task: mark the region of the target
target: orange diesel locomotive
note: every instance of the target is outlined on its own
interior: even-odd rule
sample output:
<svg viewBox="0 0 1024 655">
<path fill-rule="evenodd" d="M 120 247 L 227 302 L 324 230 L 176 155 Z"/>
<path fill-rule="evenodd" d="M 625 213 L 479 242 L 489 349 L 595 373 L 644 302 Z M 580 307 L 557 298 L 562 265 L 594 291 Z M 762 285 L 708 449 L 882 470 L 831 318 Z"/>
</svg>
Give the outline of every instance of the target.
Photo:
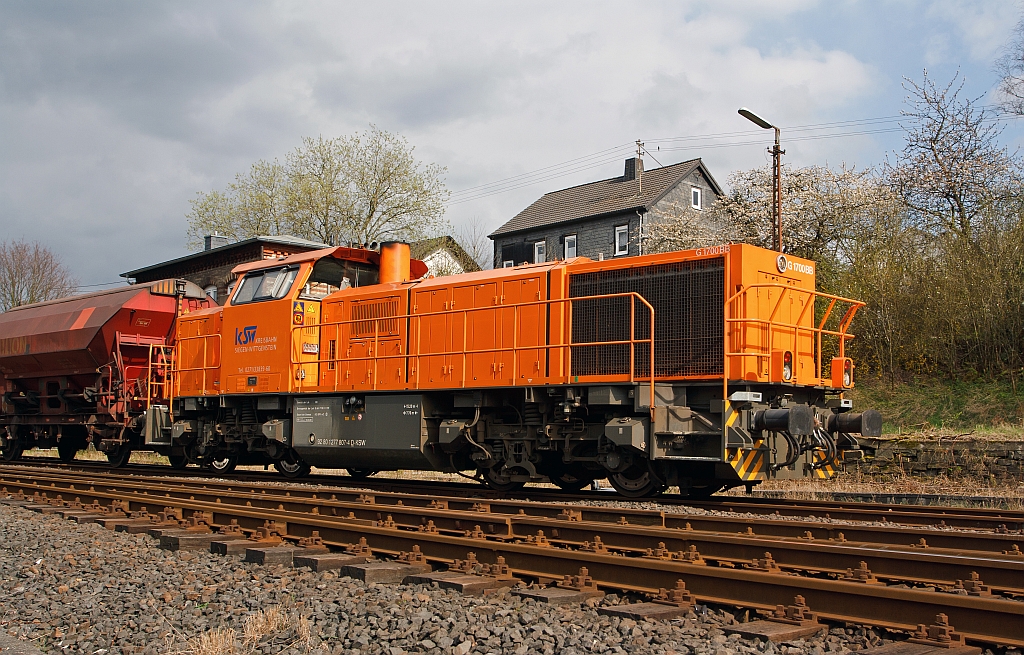
<svg viewBox="0 0 1024 655">
<path fill-rule="evenodd" d="M 732 245 L 606 261 L 581 258 L 424 280 L 425 265 L 410 258 L 407 244 L 387 243 L 377 251 L 339 247 L 238 266 L 235 289 L 224 307 L 197 310 L 179 317 L 170 416 L 146 424 L 165 427 L 151 442 L 162 441 L 192 462 L 271 460 L 285 476 L 303 476 L 311 466 L 348 469 L 354 476 L 397 469 L 472 472 L 493 488 L 507 490 L 545 478 L 569 490 L 605 477 L 621 495 L 652 495 L 672 485 L 695 497 L 776 477 L 831 477 L 840 461 L 860 456 L 855 434 L 878 436 L 882 419 L 874 410 L 856 414 L 844 393 L 853 386 L 854 363 L 844 355 L 849 325 L 861 302 L 815 292 L 815 263 L 747 245 Z"/>
</svg>

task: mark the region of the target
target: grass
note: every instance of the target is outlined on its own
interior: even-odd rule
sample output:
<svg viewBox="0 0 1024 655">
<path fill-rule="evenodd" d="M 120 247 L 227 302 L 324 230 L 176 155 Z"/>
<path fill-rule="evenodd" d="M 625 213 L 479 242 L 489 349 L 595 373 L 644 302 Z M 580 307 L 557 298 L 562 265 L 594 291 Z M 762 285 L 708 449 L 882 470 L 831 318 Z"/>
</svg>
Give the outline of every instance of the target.
<svg viewBox="0 0 1024 655">
<path fill-rule="evenodd" d="M 892 386 L 877 378 L 865 376 L 858 379 L 855 389 L 850 393 L 856 407 L 861 409 L 874 408 L 882 413 L 884 420 L 884 431 L 888 434 L 929 433 L 943 434 L 970 433 L 981 438 L 1024 438 L 1024 388 L 1016 387 L 1009 381 L 949 381 L 920 377 Z"/>
<path fill-rule="evenodd" d="M 317 644 L 317 639 L 312 633 L 312 625 L 304 615 L 296 617 L 285 613 L 274 605 L 247 616 L 243 624 L 241 634 L 231 628 L 217 628 L 202 633 L 188 640 L 180 653 L 184 655 L 254 655 L 262 651 L 266 641 L 290 632 L 291 641 L 287 645 L 307 653 L 311 652 Z"/>
</svg>

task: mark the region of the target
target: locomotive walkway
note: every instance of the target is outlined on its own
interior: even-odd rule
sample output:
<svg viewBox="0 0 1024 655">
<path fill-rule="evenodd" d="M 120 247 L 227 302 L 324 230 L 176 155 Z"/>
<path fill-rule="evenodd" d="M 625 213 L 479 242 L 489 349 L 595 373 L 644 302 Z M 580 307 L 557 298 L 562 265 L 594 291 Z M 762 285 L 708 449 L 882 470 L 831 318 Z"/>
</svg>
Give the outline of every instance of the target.
<svg viewBox="0 0 1024 655">
<path fill-rule="evenodd" d="M 709 502 L 718 510 L 776 509 L 756 517 L 600 506 L 563 502 L 537 502 L 321 487 L 298 484 L 267 486 L 244 480 L 182 480 L 161 476 L 0 465 L 1 494 L 77 515 L 129 512 L 136 521 L 179 519 L 197 535 L 236 525 L 248 536 L 278 532 L 287 543 L 319 535 L 332 548 L 352 548 L 363 539 L 375 555 L 394 557 L 416 553 L 434 565 L 451 566 L 456 560 L 508 565 L 509 573 L 527 580 L 550 582 L 579 574 L 581 566 L 599 587 L 654 595 L 683 581 L 686 590 L 700 601 L 764 610 L 793 604 L 798 594 L 820 618 L 905 630 L 934 623 L 937 614 L 945 614 L 959 633 L 988 644 L 1024 646 L 1024 543 L 1019 514 L 930 507 L 927 512 L 900 507 L 905 512 L 846 504 L 828 509 L 829 518 L 821 521 L 822 504 Z M 950 525 L 973 522 L 986 527 L 952 530 Z"/>
</svg>

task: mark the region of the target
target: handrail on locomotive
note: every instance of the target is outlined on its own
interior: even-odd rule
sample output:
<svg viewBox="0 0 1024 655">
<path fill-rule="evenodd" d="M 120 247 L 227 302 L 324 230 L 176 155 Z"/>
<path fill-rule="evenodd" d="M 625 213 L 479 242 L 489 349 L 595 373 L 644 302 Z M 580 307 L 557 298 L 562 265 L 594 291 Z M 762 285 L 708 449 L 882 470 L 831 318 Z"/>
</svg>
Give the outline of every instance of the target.
<svg viewBox="0 0 1024 655">
<path fill-rule="evenodd" d="M 406 361 L 407 369 L 415 371 L 418 384 L 422 369 L 418 364 L 423 357 L 448 356 L 461 356 L 463 371 L 460 388 L 468 387 L 465 369 L 467 356 L 475 354 L 545 350 L 561 350 L 566 358 L 566 375 L 556 383 L 568 383 L 571 377 L 572 348 L 617 345 L 629 345 L 629 383 L 646 380 L 653 400 L 655 387 L 655 309 L 640 293 L 626 292 L 558 299 L 551 299 L 499 305 L 495 307 L 477 307 L 344 320 L 292 326 L 292 333 L 308 329 L 319 329 L 374 322 L 373 347 L 367 356 L 323 358 L 320 352 L 316 361 L 300 361 L 302 353 L 295 350 L 299 340 L 291 339 L 291 367 L 301 393 L 306 378 L 300 374 L 303 366 L 362 361 L 373 361 L 373 390 L 377 390 L 377 370 L 381 323 L 402 320 L 415 321 L 417 328 L 417 343 L 422 344 L 422 320 L 438 316 L 462 315 L 462 348 L 458 350 L 406 353 L 399 357 L 391 355 L 388 359 L 402 358 Z M 583 342 L 572 342 L 572 303 L 599 300 L 608 298 L 627 298 L 635 302 L 630 302 L 630 339 Z M 568 303 L 565 343 L 519 345 L 519 312 L 522 307 L 549 306 Z M 512 309 L 513 345 L 506 347 L 472 349 L 468 347 L 468 314 L 478 312 L 493 312 Z M 635 374 L 636 347 L 637 343 L 645 343 L 650 349 L 650 375 L 638 378 Z M 635 324 L 636 301 L 644 306 L 650 319 L 650 337 L 636 338 Z M 513 356 L 513 386 L 536 386 L 532 383 L 519 383 L 516 373 L 519 360 Z M 335 379 L 332 391 L 339 391 L 338 378 Z M 349 335 L 350 340 L 370 340 L 366 337 L 360 338 Z M 322 391 L 321 385 L 313 385 L 312 390 Z M 411 360 L 415 360 L 417 365 L 409 366 Z"/>
</svg>

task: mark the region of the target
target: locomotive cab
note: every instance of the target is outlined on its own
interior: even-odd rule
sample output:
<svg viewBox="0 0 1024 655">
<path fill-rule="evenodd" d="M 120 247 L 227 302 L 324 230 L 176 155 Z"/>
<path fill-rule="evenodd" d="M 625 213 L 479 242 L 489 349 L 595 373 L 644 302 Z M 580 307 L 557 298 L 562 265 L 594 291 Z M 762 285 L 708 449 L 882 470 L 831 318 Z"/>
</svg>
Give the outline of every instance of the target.
<svg viewBox="0 0 1024 655">
<path fill-rule="evenodd" d="M 224 306 L 180 319 L 176 379 L 175 421 L 170 433 L 177 452 L 173 463 L 214 464 L 219 470 L 231 469 L 238 463 L 273 464 L 287 474 L 299 475 L 309 470 L 289 446 L 291 398 L 319 376 L 320 314 L 322 301 L 333 293 L 380 283 L 380 254 L 372 250 L 338 247 L 237 266 L 233 271 L 237 279 Z M 418 274 L 426 273 L 426 266 L 417 261 L 411 264 Z"/>
</svg>

